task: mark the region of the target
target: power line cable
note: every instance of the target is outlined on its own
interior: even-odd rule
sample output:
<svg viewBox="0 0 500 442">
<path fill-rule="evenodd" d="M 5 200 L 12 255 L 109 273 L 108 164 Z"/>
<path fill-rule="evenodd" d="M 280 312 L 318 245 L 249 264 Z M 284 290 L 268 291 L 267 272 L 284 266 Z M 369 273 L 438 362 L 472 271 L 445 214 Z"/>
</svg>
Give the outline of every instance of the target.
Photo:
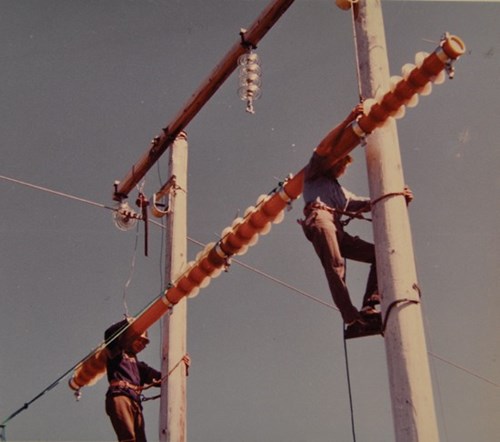
<svg viewBox="0 0 500 442">
<path fill-rule="evenodd" d="M 54 388 L 67 376 L 86 360 L 93 356 L 96 352 L 100 350 L 101 346 L 99 346 L 73 366 L 36 396 L 31 400 L 27 402 L 19 409 L 13 413 L 0 424 L 0 428 L 4 430 L 7 423 L 41 397 L 46 393 Z M 303 296 L 331 309 L 339 310 L 336 307 L 323 301 L 268 274 L 244 263 L 238 260 L 233 259 L 237 264 L 272 281 L 298 293 Z M 108 206 L 62 192 L 56 191 L 40 186 L 35 185 L 1 175 L 0 179 L 23 185 L 34 189 L 43 191 L 98 207 L 116 211 L 116 209 Z M 432 352 L 427 353 L 435 358 L 487 383 L 498 388 L 500 384 L 475 373 Z M 158 299 L 158 295 L 146 306 L 142 310 L 139 314 L 143 312 Z M 188 237 L 188 240 L 200 246 L 205 246 L 202 242 L 196 240 Z M 164 225 L 155 221 L 151 220 L 152 223 L 164 229 Z M 162 292 L 159 296 L 163 296 Z"/>
<path fill-rule="evenodd" d="M 323 301 L 322 300 L 311 295 L 284 282 L 266 273 L 244 263 L 240 261 L 232 259 L 233 261 L 245 268 L 254 272 L 288 288 L 312 300 L 332 309 L 338 310 L 336 307 Z M 438 359 L 443 362 L 463 371 L 500 389 L 500 384 L 497 383 L 473 372 L 457 364 L 453 363 L 446 359 L 435 354 L 435 353 L 428 351 L 429 355 Z M 204 244 L 189 237 L 188 236 L 188 240 L 198 245 L 203 246 Z"/>
<path fill-rule="evenodd" d="M 236 259 L 232 258 L 231 261 L 249 270 L 262 276 L 295 292 L 322 305 L 331 309 L 339 311 L 337 307 L 305 292 L 269 274 L 249 265 L 242 262 Z M 187 239 L 191 242 L 204 248 L 204 244 L 188 236 Z"/>
<path fill-rule="evenodd" d="M 3 433 L 5 432 L 6 424 L 19 414 L 24 411 L 33 403 L 39 399 L 44 395 L 53 389 L 65 378 L 71 373 L 75 371 L 78 367 L 94 356 L 98 351 L 102 350 L 117 339 L 128 330 L 132 323 L 128 323 L 127 325 L 121 328 L 113 335 L 111 337 L 100 344 L 84 357 L 66 371 L 48 386 L 35 396 L 1 422 L 0 427 Z M 79 396 L 75 393 L 78 401 Z M 150 304 L 144 308 L 147 308 Z"/>
<path fill-rule="evenodd" d="M 106 209 L 116 211 L 117 209 L 112 207 L 68 194 L 43 187 L 12 178 L 0 175 L 0 179 L 1 179 L 23 185 L 34 189 L 43 191 L 60 196 L 86 203 L 87 204 Z M 232 260 L 242 266 L 290 289 L 329 308 L 338 310 L 334 306 L 323 301 L 276 278 L 275 278 L 268 274 L 250 266 L 238 260 Z M 434 353 L 429 351 L 429 355 L 466 373 L 492 385 L 500 389 L 500 384 L 497 383 L 487 378 L 477 374 L 466 368 L 450 361 Z M 165 229 L 164 225 L 153 220 L 149 221 L 163 229 Z M 202 245 L 204 244 L 189 237 L 188 240 L 198 245 Z"/>
<path fill-rule="evenodd" d="M 63 379 L 67 377 L 88 360 L 93 357 L 96 353 L 102 350 L 117 339 L 128 330 L 132 323 L 129 323 L 108 339 L 103 342 L 96 347 L 89 353 L 72 366 L 48 386 L 30 400 L 25 403 L 0 423 L 0 435 L 5 439 L 5 429 L 8 422 L 9 422 L 22 412 L 28 409 L 28 407 L 47 393 L 56 387 Z M 137 316 L 141 314 L 155 302 L 160 297 L 164 295 L 161 293 L 146 305 L 137 315 Z M 78 392 L 74 394 L 79 400 Z"/>
<path fill-rule="evenodd" d="M 432 375 L 435 380 L 437 392 L 436 393 L 439 409 L 442 416 L 442 427 L 444 435 L 444 440 L 449 442 L 448 433 L 446 415 L 444 412 L 445 409 L 443 404 L 443 400 L 441 392 L 441 385 L 439 375 L 435 365 L 434 361 L 429 363 Z M 424 316 L 428 338 L 429 353 L 430 355 L 433 348 L 433 337 L 431 333 L 431 328 L 428 320 L 426 316 Z"/>
<path fill-rule="evenodd" d="M 0 175 L 0 179 L 22 185 L 31 188 L 67 198 L 81 202 L 98 207 L 103 208 L 114 211 L 118 209 L 102 204 L 98 203 L 79 197 L 74 196 L 69 194 L 58 191 L 53 190 L 48 188 L 32 184 L 19 180 L 12 178 L 6 176 Z"/>
<path fill-rule="evenodd" d="M 497 383 L 485 377 L 473 372 L 470 370 L 466 368 L 440 356 L 435 353 L 428 351 L 428 354 L 433 357 L 466 373 L 479 379 L 489 384 L 498 388 L 500 388 L 500 384 Z"/>
<path fill-rule="evenodd" d="M 86 203 L 87 204 L 106 209 L 116 211 L 117 209 L 109 206 L 61 192 L 52 190 L 44 187 L 35 185 L 19 180 L 1 175 L 0 178 L 1 179 L 23 185 L 34 189 L 43 191 L 60 196 Z M 336 307 L 321 300 L 309 294 L 265 273 L 238 260 L 233 259 L 233 261 L 242 266 L 290 289 L 314 301 L 332 309 L 338 310 Z M 428 351 L 429 355 L 449 365 L 500 389 L 500 384 L 495 382 L 464 367 L 450 361 L 432 352 Z M 165 230 L 165 225 L 150 219 L 151 223 L 156 225 Z M 189 237 L 188 240 L 198 245 L 204 246 L 204 244 Z"/>
</svg>

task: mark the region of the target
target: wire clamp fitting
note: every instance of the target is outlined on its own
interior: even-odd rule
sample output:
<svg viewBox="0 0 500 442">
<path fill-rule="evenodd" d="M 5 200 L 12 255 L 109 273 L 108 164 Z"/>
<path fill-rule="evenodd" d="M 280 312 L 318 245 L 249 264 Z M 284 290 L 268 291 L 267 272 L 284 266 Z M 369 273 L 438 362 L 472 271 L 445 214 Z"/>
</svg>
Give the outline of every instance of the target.
<svg viewBox="0 0 500 442">
<path fill-rule="evenodd" d="M 251 42 L 246 39 L 245 36 L 247 29 L 243 28 L 240 28 L 240 32 L 239 33 L 241 40 L 241 45 L 247 49 L 257 49 L 257 46 Z"/>
<path fill-rule="evenodd" d="M 238 94 L 241 100 L 246 101 L 247 104 L 246 109 L 247 112 L 254 114 L 253 102 L 261 97 L 261 74 L 260 59 L 257 53 L 252 51 L 257 47 L 244 39 L 243 29 L 240 33 L 242 40 L 242 46 L 247 50 L 238 58 L 239 74 L 239 79 Z"/>
<path fill-rule="evenodd" d="M 79 389 L 74 392 L 75 399 L 78 403 L 80 401 L 82 397 L 82 393 L 80 389 Z"/>
</svg>

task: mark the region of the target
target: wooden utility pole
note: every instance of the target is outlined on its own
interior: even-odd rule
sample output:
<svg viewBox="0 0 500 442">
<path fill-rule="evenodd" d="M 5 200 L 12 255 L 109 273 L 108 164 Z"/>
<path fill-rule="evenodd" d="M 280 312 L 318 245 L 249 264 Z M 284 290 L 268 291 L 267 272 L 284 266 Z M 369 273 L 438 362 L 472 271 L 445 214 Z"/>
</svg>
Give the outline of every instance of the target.
<svg viewBox="0 0 500 442">
<path fill-rule="evenodd" d="M 396 442 L 434 442 L 439 440 L 422 316 L 407 209 L 404 196 L 400 195 L 405 185 L 403 176 L 396 123 L 391 117 L 384 125 L 367 137 L 366 155 L 371 197 L 373 201 L 384 196 L 372 209 L 379 287 L 382 297 L 382 313 L 387 326 L 384 332 Z M 387 91 L 389 87 L 389 68 L 380 0 L 360 0 L 353 5 L 354 32 L 359 65 L 361 97 L 366 98 L 374 97 L 379 90 Z"/>
<path fill-rule="evenodd" d="M 186 298 L 182 298 L 164 318 L 162 330 L 162 377 L 165 379 L 161 387 L 159 441 L 164 442 L 186 442 L 186 372 L 187 368 L 183 361 L 186 355 L 186 331 L 187 309 Z M 170 177 L 174 183 L 171 189 L 171 196 L 167 218 L 166 259 L 166 282 L 174 281 L 183 270 L 186 264 L 187 248 L 187 229 L 186 225 L 187 199 L 187 169 L 188 147 L 186 136 L 181 132 L 173 142 L 169 151 L 169 163 Z"/>
</svg>

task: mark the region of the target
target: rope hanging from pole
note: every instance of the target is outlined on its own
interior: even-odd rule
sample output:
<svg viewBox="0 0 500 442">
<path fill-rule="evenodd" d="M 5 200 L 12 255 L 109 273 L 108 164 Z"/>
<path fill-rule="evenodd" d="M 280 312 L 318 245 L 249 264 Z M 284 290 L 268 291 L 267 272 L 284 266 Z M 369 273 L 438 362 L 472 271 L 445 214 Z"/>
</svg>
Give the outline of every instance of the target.
<svg viewBox="0 0 500 442">
<path fill-rule="evenodd" d="M 350 372 L 348 358 L 347 345 L 347 341 L 344 337 L 343 343 L 344 341 L 344 354 L 345 358 L 346 372 L 348 391 L 350 409 L 351 419 L 351 425 L 353 440 L 353 442 L 356 442 L 354 415 L 353 402 L 351 385 Z M 344 333 L 345 335 L 345 328 Z"/>
</svg>

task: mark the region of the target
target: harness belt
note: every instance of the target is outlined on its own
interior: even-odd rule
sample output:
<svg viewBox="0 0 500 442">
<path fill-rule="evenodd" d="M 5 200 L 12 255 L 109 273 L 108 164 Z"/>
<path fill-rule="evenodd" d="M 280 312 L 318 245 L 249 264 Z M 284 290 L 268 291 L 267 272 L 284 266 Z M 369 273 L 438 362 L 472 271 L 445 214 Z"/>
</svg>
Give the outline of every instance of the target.
<svg viewBox="0 0 500 442">
<path fill-rule="evenodd" d="M 132 384 L 126 381 L 122 380 L 114 380 L 110 382 L 109 386 L 111 387 L 115 387 L 129 389 L 139 394 L 141 393 L 144 388 L 144 387 Z"/>
<path fill-rule="evenodd" d="M 303 212 L 306 217 L 310 215 L 313 210 L 322 210 L 329 211 L 327 212 L 334 214 L 336 211 L 338 214 L 342 214 L 343 212 L 326 205 L 326 204 L 315 201 L 306 204 L 303 210 Z"/>
<path fill-rule="evenodd" d="M 363 216 L 362 212 L 355 212 L 339 209 L 333 208 L 321 202 L 314 201 L 306 204 L 303 210 L 306 219 L 299 224 L 309 225 L 312 220 L 311 216 L 314 210 L 324 210 L 334 215 L 340 222 L 345 227 L 353 218 L 368 220 L 366 221 L 371 221 L 371 219 Z M 347 219 L 340 221 L 341 216 L 346 216 Z"/>
<path fill-rule="evenodd" d="M 304 207 L 303 212 L 305 219 L 298 219 L 297 222 L 303 227 L 308 227 L 313 222 L 315 218 L 314 211 L 317 210 L 324 210 L 332 214 L 337 217 L 339 217 L 342 215 L 336 210 L 326 205 L 326 204 L 315 201 L 307 203 Z"/>
</svg>

